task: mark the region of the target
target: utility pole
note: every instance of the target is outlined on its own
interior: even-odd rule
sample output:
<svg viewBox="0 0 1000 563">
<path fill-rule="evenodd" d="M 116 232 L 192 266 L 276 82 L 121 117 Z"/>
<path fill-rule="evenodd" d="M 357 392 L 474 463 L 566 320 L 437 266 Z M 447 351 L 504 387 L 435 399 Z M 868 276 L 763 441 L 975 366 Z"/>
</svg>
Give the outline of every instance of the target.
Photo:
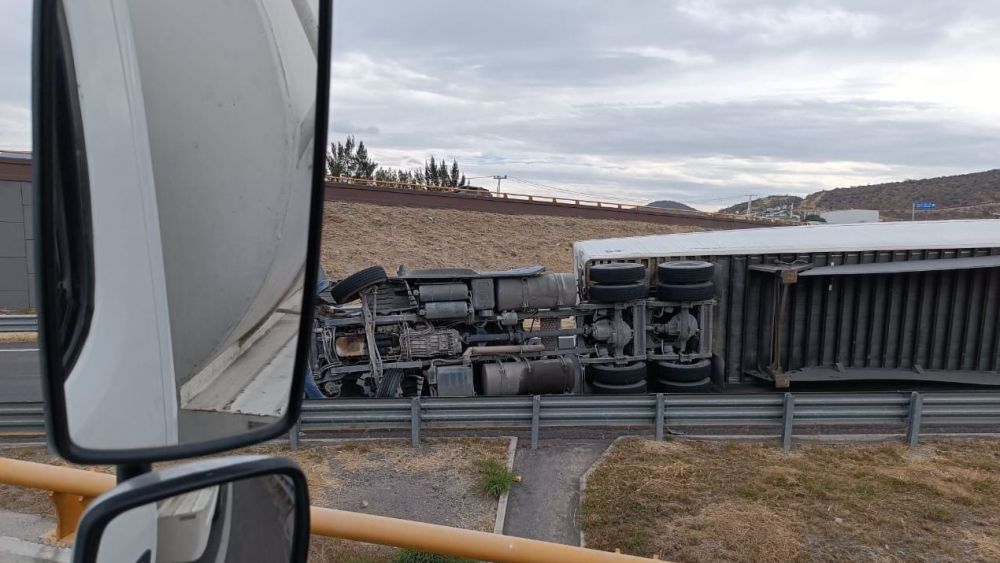
<svg viewBox="0 0 1000 563">
<path fill-rule="evenodd" d="M 745 194 L 748 198 L 747 209 L 746 214 L 748 218 L 751 214 L 752 208 L 752 202 L 753 198 L 758 194 Z"/>
<path fill-rule="evenodd" d="M 497 194 L 501 193 L 500 192 L 500 186 L 501 180 L 506 179 L 507 179 L 507 175 L 496 175 L 492 176 L 492 178 L 497 180 Z"/>
</svg>

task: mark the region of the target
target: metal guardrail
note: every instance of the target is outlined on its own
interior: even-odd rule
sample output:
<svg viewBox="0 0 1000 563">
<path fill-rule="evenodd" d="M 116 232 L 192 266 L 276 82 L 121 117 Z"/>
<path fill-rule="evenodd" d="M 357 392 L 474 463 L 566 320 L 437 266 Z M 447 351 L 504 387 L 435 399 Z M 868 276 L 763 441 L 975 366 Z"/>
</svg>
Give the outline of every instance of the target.
<svg viewBox="0 0 1000 563">
<path fill-rule="evenodd" d="M 44 433 L 44 415 L 43 404 L 39 402 L 31 402 L 29 403 L 0 403 L 0 435 L 17 433 L 34 434 Z"/>
<path fill-rule="evenodd" d="M 37 332 L 37 317 L 34 315 L 0 315 L 0 332 Z"/>
<path fill-rule="evenodd" d="M 552 428 L 653 427 L 657 439 L 662 440 L 668 427 L 771 427 L 780 431 L 784 447 L 790 448 L 794 428 L 811 427 L 838 428 L 846 434 L 866 435 L 893 426 L 905 431 L 909 443 L 916 444 L 922 426 L 946 427 L 958 434 L 975 434 L 987 426 L 1000 429 L 1000 392 L 975 392 L 803 393 L 736 395 L 710 394 L 665 394 L 638 396 L 533 396 L 458 398 L 424 398 L 377 400 L 354 399 L 305 401 L 299 429 L 303 432 L 384 429 L 409 429 L 414 447 L 419 447 L 421 431 L 427 429 L 468 428 L 530 428 L 532 447 L 536 447 L 541 429 Z M 290 436 L 294 447 L 298 436 L 294 431 Z"/>
<path fill-rule="evenodd" d="M 780 434 L 785 449 L 790 448 L 794 429 L 818 428 L 858 436 L 892 430 L 905 434 L 910 444 L 916 444 L 923 425 L 957 434 L 973 434 L 1000 430 L 1000 391 L 966 391 L 958 392 L 814 393 L 764 393 L 748 395 L 702 394 L 666 394 L 635 396 L 535 396 L 446 398 L 305 400 L 299 426 L 289 434 L 292 447 L 297 447 L 300 433 L 372 430 L 410 430 L 412 444 L 418 448 L 423 430 L 452 429 L 530 429 L 532 447 L 536 446 L 542 430 L 562 428 L 653 428 L 656 439 L 662 439 L 670 428 L 701 428 L 723 437 L 732 428 L 770 428 Z M 0 408 L 0 432 L 45 431 L 41 403 L 1 403 Z"/>
</svg>

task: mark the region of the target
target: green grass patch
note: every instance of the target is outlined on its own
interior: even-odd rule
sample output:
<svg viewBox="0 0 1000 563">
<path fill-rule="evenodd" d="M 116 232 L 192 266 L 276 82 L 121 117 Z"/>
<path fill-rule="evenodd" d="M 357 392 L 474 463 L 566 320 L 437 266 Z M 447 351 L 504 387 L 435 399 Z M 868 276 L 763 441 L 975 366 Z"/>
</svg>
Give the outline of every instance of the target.
<svg viewBox="0 0 1000 563">
<path fill-rule="evenodd" d="M 474 563 L 474 560 L 425 552 L 407 549 L 402 549 L 392 560 L 393 563 Z"/>
<path fill-rule="evenodd" d="M 949 509 L 942 506 L 931 506 L 926 509 L 924 515 L 926 519 L 937 522 L 949 523 L 955 521 L 955 514 Z"/>
<path fill-rule="evenodd" d="M 509 491 L 514 481 L 514 474 L 506 468 L 504 464 L 496 460 L 489 459 L 480 461 L 479 466 L 479 484 L 482 491 L 486 494 L 495 498 L 499 498 L 504 493 Z"/>
<path fill-rule="evenodd" d="M 975 492 L 983 494 L 988 494 L 994 492 L 995 488 L 996 488 L 993 482 L 985 479 L 979 479 L 970 481 L 970 488 Z"/>
<path fill-rule="evenodd" d="M 759 500 L 763 495 L 763 491 L 759 488 L 751 484 L 742 486 L 738 490 L 738 494 L 743 497 L 752 500 Z"/>
</svg>

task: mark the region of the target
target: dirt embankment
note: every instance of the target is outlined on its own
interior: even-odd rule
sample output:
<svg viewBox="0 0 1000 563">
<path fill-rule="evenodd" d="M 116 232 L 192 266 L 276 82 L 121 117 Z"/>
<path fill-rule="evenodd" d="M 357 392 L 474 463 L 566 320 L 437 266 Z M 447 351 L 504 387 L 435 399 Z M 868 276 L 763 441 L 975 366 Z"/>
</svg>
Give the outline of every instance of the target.
<svg viewBox="0 0 1000 563">
<path fill-rule="evenodd" d="M 572 266 L 572 243 L 578 240 L 673 233 L 697 230 L 689 227 L 675 227 L 639 222 L 532 216 L 517 216 L 489 213 L 395 207 L 348 203 L 327 202 L 324 214 L 324 228 L 321 264 L 331 276 L 342 277 L 373 264 L 382 265 L 392 276 L 401 263 L 411 269 L 434 267 L 465 267 L 477 269 L 499 269 L 538 264 L 544 265 L 549 272 L 569 272 Z"/>
</svg>

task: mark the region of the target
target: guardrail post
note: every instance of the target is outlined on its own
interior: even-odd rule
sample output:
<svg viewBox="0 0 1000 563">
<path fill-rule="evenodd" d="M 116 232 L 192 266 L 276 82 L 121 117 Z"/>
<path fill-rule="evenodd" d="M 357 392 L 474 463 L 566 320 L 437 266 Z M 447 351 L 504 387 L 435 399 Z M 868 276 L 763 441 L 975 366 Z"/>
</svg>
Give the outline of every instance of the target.
<svg viewBox="0 0 1000 563">
<path fill-rule="evenodd" d="M 531 449 L 533 450 L 537 449 L 540 421 L 540 396 L 534 394 L 532 405 L 531 441 Z"/>
<path fill-rule="evenodd" d="M 656 409 L 655 432 L 655 441 L 663 441 L 664 437 L 665 399 L 664 395 L 661 393 L 656 393 Z"/>
<path fill-rule="evenodd" d="M 293 451 L 297 450 L 299 446 L 299 434 L 301 426 L 301 417 L 297 423 L 290 429 L 289 434 L 289 442 L 290 450 Z"/>
<path fill-rule="evenodd" d="M 421 418 L 421 406 L 419 396 L 416 396 L 411 399 L 411 444 L 413 448 L 418 449 L 421 447 L 420 440 Z"/>
<path fill-rule="evenodd" d="M 794 418 L 794 408 L 795 400 L 792 393 L 785 393 L 784 395 L 782 425 L 783 423 L 782 436 L 782 442 L 783 450 L 787 452 L 791 450 Z"/>
<path fill-rule="evenodd" d="M 923 396 L 918 392 L 912 392 L 910 397 L 908 417 L 907 440 L 910 447 L 915 447 L 918 443 L 922 413 Z"/>
</svg>

